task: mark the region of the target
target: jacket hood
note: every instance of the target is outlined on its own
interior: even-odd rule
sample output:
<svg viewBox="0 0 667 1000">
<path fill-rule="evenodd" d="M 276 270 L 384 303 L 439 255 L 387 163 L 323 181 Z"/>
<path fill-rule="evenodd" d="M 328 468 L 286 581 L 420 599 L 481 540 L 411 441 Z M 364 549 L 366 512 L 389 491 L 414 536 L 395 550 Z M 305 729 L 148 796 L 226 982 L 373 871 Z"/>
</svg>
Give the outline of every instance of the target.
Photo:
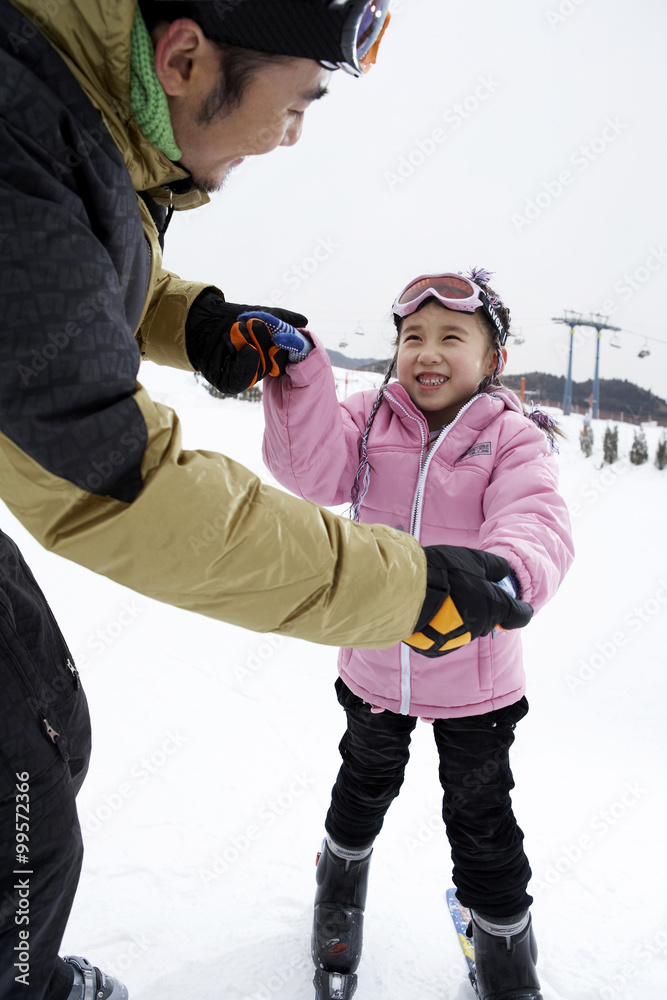
<svg viewBox="0 0 667 1000">
<path fill-rule="evenodd" d="M 12 0 L 12 5 L 34 23 L 63 59 L 92 103 L 99 111 L 123 157 L 136 191 L 150 191 L 157 201 L 165 202 L 166 193 L 156 190 L 174 182 L 188 180 L 190 176 L 186 170 L 171 161 L 145 138 L 134 118 L 130 95 L 130 72 L 131 34 L 137 3 L 114 0 L 70 0 L 66 3 L 58 3 L 54 16 L 44 17 L 42 0 Z M 196 207 L 209 201 L 208 196 L 193 185 L 187 192 L 172 196 L 175 209 Z"/>
</svg>

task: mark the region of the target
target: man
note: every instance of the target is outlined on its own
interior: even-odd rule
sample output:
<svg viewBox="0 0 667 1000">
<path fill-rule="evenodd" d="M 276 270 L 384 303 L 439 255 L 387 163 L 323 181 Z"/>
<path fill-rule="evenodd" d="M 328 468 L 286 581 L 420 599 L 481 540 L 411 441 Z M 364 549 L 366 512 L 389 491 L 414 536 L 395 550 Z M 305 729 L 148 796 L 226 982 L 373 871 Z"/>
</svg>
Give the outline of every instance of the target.
<svg viewBox="0 0 667 1000">
<path fill-rule="evenodd" d="M 256 0 L 118 3 L 114 0 L 0 0 L 3 33 L 0 39 L 0 257 L 0 485 L 6 506 L 46 548 L 151 597 L 237 625 L 337 645 L 387 647 L 427 626 L 426 644 L 437 652 L 453 633 L 473 638 L 496 623 L 524 625 L 531 612 L 485 582 L 506 575 L 507 563 L 481 553 L 458 574 L 487 588 L 473 611 L 458 598 L 445 550 L 426 554 L 413 537 L 384 526 L 360 526 L 266 486 L 242 466 L 211 452 L 182 451 L 177 416 L 151 399 L 135 379 L 141 358 L 203 374 L 229 393 L 284 371 L 287 358 L 262 320 L 237 318 L 249 308 L 225 302 L 219 289 L 179 278 L 162 268 L 162 240 L 172 211 L 201 206 L 243 159 L 298 141 L 305 110 L 325 93 L 332 68 L 343 65 L 358 75 L 372 58 L 385 22 L 388 3 L 366 0 Z M 60 960 L 57 954 L 77 883 L 82 851 L 74 798 L 85 776 L 90 745 L 87 710 L 75 666 L 43 596 L 13 542 L 0 532 L 0 679 L 4 698 L 0 720 L 0 825 L 4 847 L 0 877 L 0 996 L 84 1000 L 125 997 L 126 989 L 82 959 Z M 306 317 L 284 312 L 282 319 L 301 327 Z M 433 629 L 427 623 L 445 607 Z"/>
</svg>

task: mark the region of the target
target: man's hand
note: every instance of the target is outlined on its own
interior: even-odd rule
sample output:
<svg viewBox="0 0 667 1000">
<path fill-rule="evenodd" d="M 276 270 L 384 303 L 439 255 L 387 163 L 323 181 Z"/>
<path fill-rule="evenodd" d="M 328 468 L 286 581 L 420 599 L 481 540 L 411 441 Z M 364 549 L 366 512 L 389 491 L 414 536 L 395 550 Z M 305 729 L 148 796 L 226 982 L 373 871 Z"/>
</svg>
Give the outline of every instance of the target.
<svg viewBox="0 0 667 1000">
<path fill-rule="evenodd" d="M 266 322 L 258 318 L 243 319 L 243 314 L 264 312 L 294 327 L 305 327 L 308 321 L 304 315 L 273 307 L 244 305 L 225 302 L 219 295 L 211 291 L 206 291 L 199 296 L 190 309 L 186 323 L 186 349 L 191 362 L 215 388 L 224 393 L 236 395 L 268 376 L 276 376 L 282 374 L 288 361 L 288 351 L 274 342 L 271 331 Z"/>
<path fill-rule="evenodd" d="M 496 584 L 510 574 L 511 568 L 507 560 L 490 552 L 462 547 L 441 545 L 426 547 L 427 567 L 427 592 L 422 611 L 414 633 L 404 641 L 412 648 L 429 657 L 444 655 L 477 638 L 489 634 L 497 625 L 506 630 L 523 627 L 532 619 L 533 609 L 529 604 L 513 598 Z"/>
</svg>

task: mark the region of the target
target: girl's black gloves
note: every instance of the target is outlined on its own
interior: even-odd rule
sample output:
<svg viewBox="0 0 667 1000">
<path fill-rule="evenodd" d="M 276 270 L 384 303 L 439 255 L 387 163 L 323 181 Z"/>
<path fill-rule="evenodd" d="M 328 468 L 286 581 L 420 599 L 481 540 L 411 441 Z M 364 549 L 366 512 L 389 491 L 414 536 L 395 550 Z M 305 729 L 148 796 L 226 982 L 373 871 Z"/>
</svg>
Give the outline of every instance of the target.
<svg viewBox="0 0 667 1000">
<path fill-rule="evenodd" d="M 404 641 L 423 655 L 431 657 L 444 655 L 481 636 L 487 636 L 497 625 L 506 630 L 523 627 L 531 620 L 534 611 L 529 604 L 513 598 L 496 584 L 512 572 L 507 560 L 490 552 L 455 546 L 439 545 L 425 547 L 427 562 L 427 587 L 425 601 L 414 633 Z"/>
<path fill-rule="evenodd" d="M 306 327 L 307 319 L 303 315 L 270 306 L 251 306 L 226 302 L 215 292 L 208 290 L 201 293 L 190 308 L 186 322 L 186 348 L 190 363 L 204 375 L 208 382 L 224 394 L 235 395 L 249 388 L 267 376 L 278 376 L 284 372 L 289 359 L 288 352 L 274 343 L 268 325 L 258 318 L 239 320 L 239 315 L 248 312 L 266 312 L 296 327 Z"/>
</svg>

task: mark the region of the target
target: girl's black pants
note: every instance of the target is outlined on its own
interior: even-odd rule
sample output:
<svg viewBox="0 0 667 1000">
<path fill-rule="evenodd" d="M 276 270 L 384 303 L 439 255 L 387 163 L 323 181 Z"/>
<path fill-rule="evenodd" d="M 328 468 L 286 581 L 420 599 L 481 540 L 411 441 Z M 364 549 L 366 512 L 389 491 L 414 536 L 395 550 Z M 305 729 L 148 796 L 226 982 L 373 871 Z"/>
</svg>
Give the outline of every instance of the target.
<svg viewBox="0 0 667 1000">
<path fill-rule="evenodd" d="M 489 916 L 510 916 L 527 908 L 533 901 L 525 890 L 532 874 L 523 847 L 523 834 L 513 814 L 510 795 L 514 783 L 509 762 L 509 749 L 513 742 L 515 726 L 528 712 L 528 703 L 524 697 L 513 705 L 482 715 L 452 719 L 436 719 L 432 726 L 439 757 L 439 778 L 444 792 L 442 814 L 451 848 L 454 882 L 461 903 Z M 347 728 L 339 747 L 343 762 L 338 774 L 325 824 L 327 833 L 338 844 L 351 849 L 370 847 L 381 828 L 387 811 L 402 785 L 416 718 L 389 712 L 371 713 L 371 706 L 355 696 L 339 677 L 336 683 L 338 699 L 347 714 Z"/>
</svg>

